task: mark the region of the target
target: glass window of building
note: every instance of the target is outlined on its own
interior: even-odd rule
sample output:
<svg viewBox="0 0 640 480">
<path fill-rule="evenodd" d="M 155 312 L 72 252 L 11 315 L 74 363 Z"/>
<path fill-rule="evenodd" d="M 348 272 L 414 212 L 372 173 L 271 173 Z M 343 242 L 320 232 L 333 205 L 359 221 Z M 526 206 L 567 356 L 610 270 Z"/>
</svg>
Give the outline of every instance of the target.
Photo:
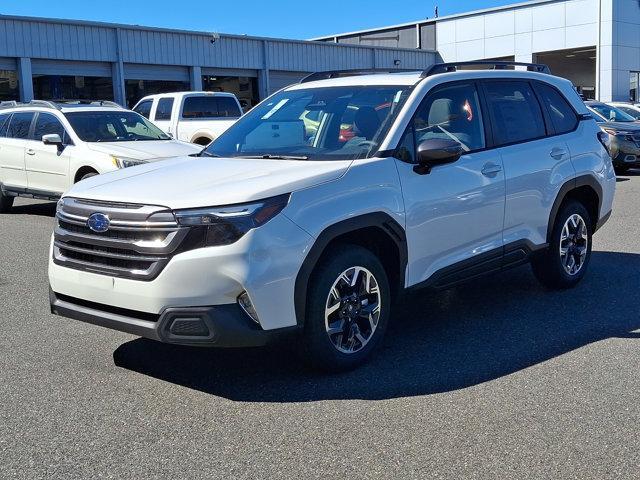
<svg viewBox="0 0 640 480">
<path fill-rule="evenodd" d="M 18 80 L 17 73 L 12 70 L 0 70 L 0 101 L 6 101 L 19 100 Z"/>
<path fill-rule="evenodd" d="M 102 100 L 114 100 L 112 78 L 110 77 L 70 76 L 56 75 L 33 75 L 34 98 L 47 100 L 56 99 L 79 99 Z"/>
<path fill-rule="evenodd" d="M 638 88 L 640 81 L 640 72 L 630 72 L 630 82 L 629 101 L 636 103 L 640 101 L 640 97 L 639 93 Z"/>
</svg>

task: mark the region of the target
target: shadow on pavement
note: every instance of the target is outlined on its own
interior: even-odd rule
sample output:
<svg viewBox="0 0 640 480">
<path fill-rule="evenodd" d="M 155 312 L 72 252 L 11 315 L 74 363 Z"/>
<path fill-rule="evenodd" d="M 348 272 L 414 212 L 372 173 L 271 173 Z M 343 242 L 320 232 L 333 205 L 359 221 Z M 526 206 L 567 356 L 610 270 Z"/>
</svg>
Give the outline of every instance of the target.
<svg viewBox="0 0 640 480">
<path fill-rule="evenodd" d="M 40 203 L 18 204 L 14 205 L 10 210 L 10 214 L 17 215 L 25 215 L 40 216 L 55 217 L 56 209 L 56 202 L 46 202 L 44 203 Z"/>
<path fill-rule="evenodd" d="M 540 363 L 594 342 L 613 337 L 640 339 L 640 307 L 637 290 L 640 279 L 640 254 L 593 252 L 589 273 L 579 286 L 570 291 L 550 292 L 539 286 L 527 266 L 443 292 L 421 292 L 410 296 L 395 310 L 384 344 L 370 362 L 355 371 L 336 375 L 325 375 L 308 371 L 290 349 L 281 347 L 234 350 L 202 349 L 167 345 L 143 339 L 134 340 L 121 345 L 113 354 L 117 366 L 200 391 L 238 401 L 261 402 L 296 402 L 332 399 L 381 399 L 437 393 L 460 389 L 496 379 Z"/>
</svg>

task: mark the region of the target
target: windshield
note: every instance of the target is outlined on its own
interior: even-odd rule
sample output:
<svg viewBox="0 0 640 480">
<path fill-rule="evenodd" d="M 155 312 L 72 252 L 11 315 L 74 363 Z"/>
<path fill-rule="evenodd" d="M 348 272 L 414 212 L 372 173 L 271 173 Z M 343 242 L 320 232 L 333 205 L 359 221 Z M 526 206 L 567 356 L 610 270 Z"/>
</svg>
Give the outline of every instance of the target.
<svg viewBox="0 0 640 480">
<path fill-rule="evenodd" d="M 249 112 L 231 127 L 205 150 L 205 154 L 228 157 L 254 157 L 320 160 L 366 158 L 375 154 L 410 92 L 410 86 L 348 86 L 290 90 L 278 93 Z"/>
<path fill-rule="evenodd" d="M 604 104 L 590 104 L 589 107 L 594 110 L 606 121 L 617 122 L 635 122 L 636 119 L 617 108 Z"/>
<path fill-rule="evenodd" d="M 137 141 L 167 140 L 171 138 L 146 119 L 137 113 L 130 111 L 104 111 L 97 111 L 67 112 L 65 116 L 80 139 L 86 142 L 114 142 Z"/>
</svg>

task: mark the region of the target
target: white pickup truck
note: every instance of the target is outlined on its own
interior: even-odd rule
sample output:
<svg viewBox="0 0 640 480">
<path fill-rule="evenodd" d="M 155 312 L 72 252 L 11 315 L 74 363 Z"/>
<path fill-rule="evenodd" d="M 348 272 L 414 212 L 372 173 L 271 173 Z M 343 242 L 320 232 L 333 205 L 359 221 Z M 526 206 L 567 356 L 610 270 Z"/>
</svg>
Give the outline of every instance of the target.
<svg viewBox="0 0 640 480">
<path fill-rule="evenodd" d="M 214 92 L 176 92 L 171 93 L 151 95 L 143 98 L 134 106 L 133 110 L 151 120 L 163 131 L 177 139 L 206 146 L 218 137 L 242 115 L 241 107 L 236 97 L 232 93 Z"/>
</svg>

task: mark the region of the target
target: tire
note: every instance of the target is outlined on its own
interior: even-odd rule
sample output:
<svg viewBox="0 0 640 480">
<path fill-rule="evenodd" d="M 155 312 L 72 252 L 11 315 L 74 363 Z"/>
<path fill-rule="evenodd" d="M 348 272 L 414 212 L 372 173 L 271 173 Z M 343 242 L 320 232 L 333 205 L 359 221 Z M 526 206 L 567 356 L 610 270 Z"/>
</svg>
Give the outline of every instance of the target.
<svg viewBox="0 0 640 480">
<path fill-rule="evenodd" d="M 11 196 L 4 196 L 0 190 L 0 213 L 8 213 L 11 209 L 13 205 L 15 197 Z"/>
<path fill-rule="evenodd" d="M 90 172 L 85 174 L 80 178 L 79 182 L 84 180 L 95 176 L 99 174 L 96 172 Z"/>
<path fill-rule="evenodd" d="M 330 256 L 323 257 L 313 273 L 309 285 L 302 346 L 304 359 L 314 368 L 326 371 L 344 371 L 354 368 L 364 362 L 379 344 L 385 333 L 390 313 L 391 302 L 390 287 L 387 275 L 381 262 L 373 253 L 366 249 L 355 245 L 343 245 L 331 250 Z M 356 288 L 350 285 L 356 275 L 358 279 Z M 338 333 L 342 327 L 341 333 L 329 334 L 328 325 Z M 366 293 L 367 280 L 370 292 Z"/>
<path fill-rule="evenodd" d="M 593 223 L 584 205 L 574 200 L 570 200 L 563 204 L 559 211 L 554 224 L 548 249 L 534 258 L 532 262 L 533 273 L 541 284 L 550 289 L 566 289 L 575 287 L 585 275 L 590 261 L 592 244 Z M 567 254 L 563 257 L 561 250 L 561 243 Z M 577 220 L 578 227 L 574 227 Z"/>
</svg>

